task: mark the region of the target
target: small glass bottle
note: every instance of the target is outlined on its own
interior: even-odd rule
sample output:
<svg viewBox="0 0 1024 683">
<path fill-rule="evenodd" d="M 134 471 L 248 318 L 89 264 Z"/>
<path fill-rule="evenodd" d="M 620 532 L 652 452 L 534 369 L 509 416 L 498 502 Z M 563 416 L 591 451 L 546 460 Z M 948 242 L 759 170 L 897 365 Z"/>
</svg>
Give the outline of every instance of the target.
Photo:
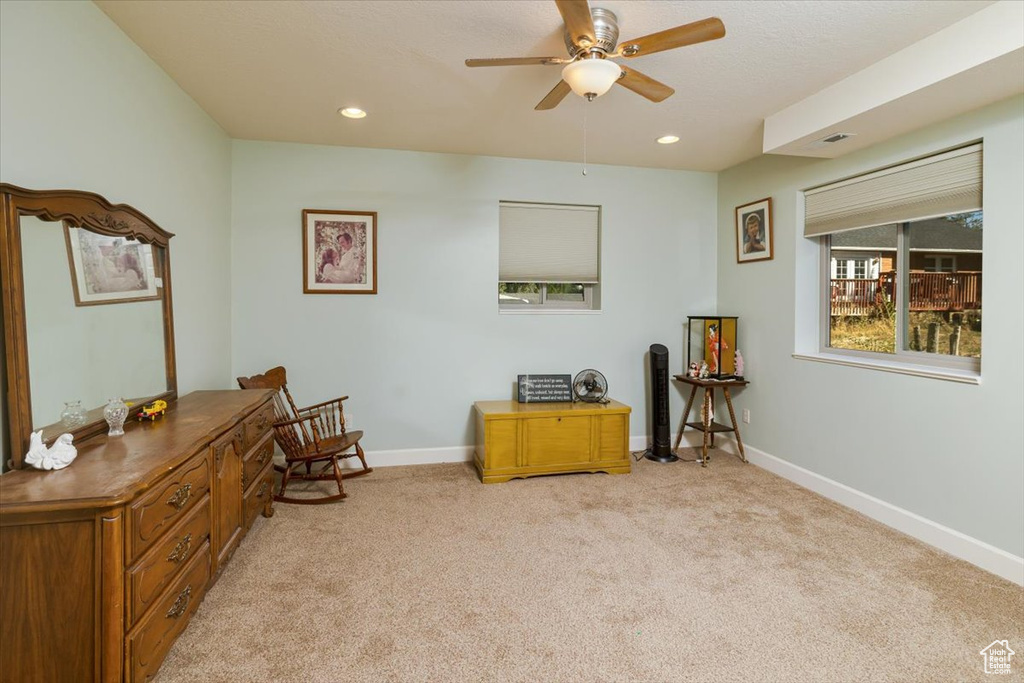
<svg viewBox="0 0 1024 683">
<path fill-rule="evenodd" d="M 111 398 L 104 409 L 104 417 L 107 422 L 109 427 L 108 436 L 120 436 L 124 434 L 123 426 L 128 414 L 128 407 L 121 398 Z"/>
<path fill-rule="evenodd" d="M 80 399 L 73 401 L 65 402 L 65 407 L 61 414 L 61 421 L 63 425 L 70 427 L 80 426 L 86 422 L 86 413 L 82 408 Z"/>
</svg>

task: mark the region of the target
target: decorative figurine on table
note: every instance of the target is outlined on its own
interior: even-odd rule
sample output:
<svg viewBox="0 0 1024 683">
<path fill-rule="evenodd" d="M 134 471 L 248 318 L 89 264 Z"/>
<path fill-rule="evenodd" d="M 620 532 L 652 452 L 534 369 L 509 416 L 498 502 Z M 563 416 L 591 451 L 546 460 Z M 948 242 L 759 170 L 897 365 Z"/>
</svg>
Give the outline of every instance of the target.
<svg viewBox="0 0 1024 683">
<path fill-rule="evenodd" d="M 699 372 L 698 367 L 696 362 L 691 362 L 688 369 L 687 376 L 691 378 L 696 378 L 699 376 Z"/>
<path fill-rule="evenodd" d="M 740 350 L 737 348 L 735 355 L 735 373 L 736 377 L 741 378 L 744 376 L 744 360 Z"/>
<path fill-rule="evenodd" d="M 707 343 L 707 347 L 710 353 L 711 361 L 709 365 L 709 374 L 721 375 L 722 371 L 720 368 L 720 351 L 724 352 L 729 350 L 729 345 L 725 338 L 719 334 L 719 328 L 717 324 L 708 324 L 707 331 L 708 338 Z"/>
<path fill-rule="evenodd" d="M 30 439 L 30 448 L 24 459 L 26 463 L 37 469 L 46 470 L 57 470 L 68 466 L 77 457 L 77 450 L 72 444 L 73 436 L 67 433 L 60 435 L 49 449 L 45 446 L 42 439 L 43 431 L 31 432 Z"/>
<path fill-rule="evenodd" d="M 143 406 L 141 410 L 137 414 L 137 419 L 140 421 L 144 419 L 148 419 L 152 421 L 159 417 L 164 415 L 167 408 L 167 403 L 162 400 L 157 400 L 152 403 Z"/>
<path fill-rule="evenodd" d="M 698 373 L 698 377 L 701 379 L 707 379 L 709 376 L 709 369 L 708 365 L 705 361 L 701 361 L 700 366 Z"/>
</svg>

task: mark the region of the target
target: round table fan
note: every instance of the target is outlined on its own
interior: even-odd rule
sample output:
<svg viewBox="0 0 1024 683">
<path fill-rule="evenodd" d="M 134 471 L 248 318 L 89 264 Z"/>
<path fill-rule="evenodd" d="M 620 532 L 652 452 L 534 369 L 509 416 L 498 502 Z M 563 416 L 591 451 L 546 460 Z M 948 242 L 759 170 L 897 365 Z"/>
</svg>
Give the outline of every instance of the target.
<svg viewBox="0 0 1024 683">
<path fill-rule="evenodd" d="M 609 401 L 605 397 L 607 393 L 607 380 L 601 372 L 593 369 L 587 369 L 578 373 L 573 382 L 573 390 L 578 400 L 585 402 L 598 403 L 600 402 L 605 403 Z"/>
</svg>

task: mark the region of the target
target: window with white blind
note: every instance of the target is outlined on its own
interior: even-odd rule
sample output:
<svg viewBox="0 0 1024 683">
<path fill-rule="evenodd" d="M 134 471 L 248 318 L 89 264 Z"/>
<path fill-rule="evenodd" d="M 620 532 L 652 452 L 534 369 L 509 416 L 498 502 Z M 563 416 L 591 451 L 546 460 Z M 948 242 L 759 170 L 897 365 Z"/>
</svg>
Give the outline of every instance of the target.
<svg viewBox="0 0 1024 683">
<path fill-rule="evenodd" d="M 805 191 L 805 236 L 821 241 L 821 351 L 830 353 L 975 372 L 980 370 L 981 343 L 982 207 L 982 145 L 974 144 Z"/>
<path fill-rule="evenodd" d="M 498 292 L 499 308 L 504 311 L 555 310 L 595 310 L 599 308 L 598 301 L 600 254 L 600 206 L 592 206 L 507 202 L 501 202 L 499 208 L 499 259 Z"/>
</svg>

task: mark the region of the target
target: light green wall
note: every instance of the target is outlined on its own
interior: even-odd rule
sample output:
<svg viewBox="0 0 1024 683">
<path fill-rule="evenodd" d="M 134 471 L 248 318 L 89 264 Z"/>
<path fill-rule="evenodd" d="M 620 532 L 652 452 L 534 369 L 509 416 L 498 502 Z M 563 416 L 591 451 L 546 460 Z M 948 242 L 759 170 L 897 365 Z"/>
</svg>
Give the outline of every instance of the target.
<svg viewBox="0 0 1024 683">
<path fill-rule="evenodd" d="M 1024 408 L 1024 322 L 1020 300 L 1024 287 L 1024 192 L 1024 98 L 1016 97 L 836 160 L 819 160 L 764 156 L 720 173 L 718 188 L 718 312 L 740 316 L 739 340 L 752 382 L 738 401 L 751 411 L 752 423 L 744 428 L 744 441 L 766 452 L 1019 556 L 1024 555 L 1024 429 L 1020 426 Z M 817 244 L 802 237 L 800 190 L 977 139 L 984 139 L 984 312 L 982 384 L 977 386 L 792 359 L 793 351 L 817 349 L 816 328 L 808 324 L 817 298 Z M 736 264 L 734 207 L 768 196 L 773 197 L 776 256 L 771 262 Z"/>
<path fill-rule="evenodd" d="M 249 375 L 283 363 L 298 400 L 309 403 L 347 393 L 355 427 L 365 429 L 367 449 L 441 448 L 473 444 L 472 405 L 476 399 L 512 399 L 512 386 L 518 373 L 574 373 L 592 366 L 606 373 L 612 397 L 633 406 L 632 435 L 647 433 L 645 353 L 653 342 L 668 345 L 673 372 L 682 370 L 682 325 L 687 314 L 713 310 L 715 294 L 715 174 L 593 165 L 584 178 L 579 164 L 395 151 L 235 141 L 233 157 L 233 362 L 236 373 Z M 498 203 L 504 200 L 602 205 L 601 308 L 600 314 L 502 315 L 497 311 Z M 302 287 L 301 211 L 305 208 L 378 211 L 378 295 L 303 295 Z M 673 413 L 683 409 L 677 393 Z"/>
<path fill-rule="evenodd" d="M 71 188 L 98 192 L 110 201 L 130 203 L 176 236 L 171 242 L 179 390 L 230 386 L 230 143 L 225 133 L 147 56 L 91 2 L 20 2 L 5 0 L 0 5 L 0 180 L 33 189 Z"/>
</svg>

